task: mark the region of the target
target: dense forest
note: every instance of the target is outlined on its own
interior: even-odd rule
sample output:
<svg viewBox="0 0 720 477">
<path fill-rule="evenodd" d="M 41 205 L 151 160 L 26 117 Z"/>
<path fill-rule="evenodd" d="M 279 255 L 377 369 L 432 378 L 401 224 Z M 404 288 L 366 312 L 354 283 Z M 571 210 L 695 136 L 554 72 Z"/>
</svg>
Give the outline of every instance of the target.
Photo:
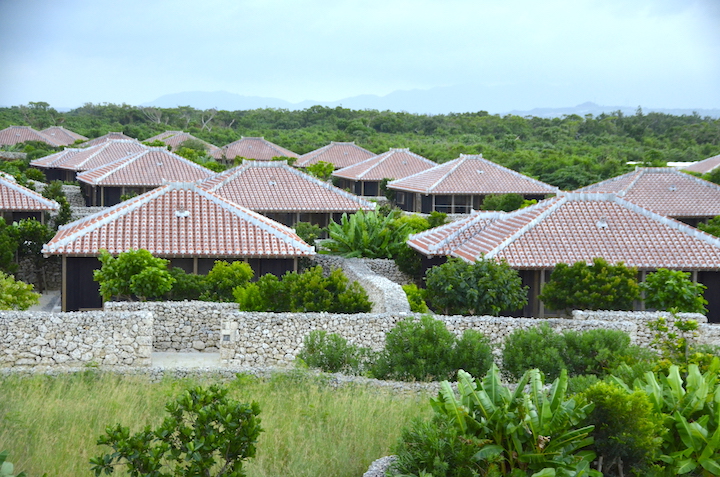
<svg viewBox="0 0 720 477">
<path fill-rule="evenodd" d="M 298 111 L 263 109 L 242 111 L 198 110 L 188 106 L 173 108 L 157 108 L 88 103 L 79 108 L 62 113 L 43 102 L 32 102 L 27 105 L 0 108 L 0 129 L 13 125 L 29 125 L 39 130 L 57 124 L 92 139 L 114 130 L 142 140 L 168 130 L 183 130 L 218 146 L 223 146 L 244 136 L 261 136 L 301 155 L 335 141 L 351 141 L 376 153 L 384 152 L 393 147 L 402 147 L 435 161 L 444 162 L 456 158 L 460 153 L 473 154 L 481 153 L 488 159 L 566 190 L 570 190 L 620 174 L 630 169 L 629 162 L 660 166 L 669 161 L 697 161 L 720 153 L 720 120 L 697 115 L 677 116 L 659 113 L 644 114 L 640 108 L 632 117 L 616 112 L 594 116 L 571 115 L 560 118 L 547 118 L 491 115 L 486 112 L 438 115 L 425 115 L 373 110 L 355 110 L 317 106 Z"/>
</svg>

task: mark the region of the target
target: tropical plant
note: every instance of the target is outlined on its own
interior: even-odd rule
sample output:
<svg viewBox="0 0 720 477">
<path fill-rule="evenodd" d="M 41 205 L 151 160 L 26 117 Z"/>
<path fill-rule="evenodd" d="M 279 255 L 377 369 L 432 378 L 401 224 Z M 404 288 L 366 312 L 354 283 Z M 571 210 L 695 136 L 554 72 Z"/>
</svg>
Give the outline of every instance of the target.
<svg viewBox="0 0 720 477">
<path fill-rule="evenodd" d="M 443 264 L 432 268 L 426 272 L 426 299 L 433 310 L 447 314 L 480 315 L 490 315 L 497 316 L 503 311 L 512 311 L 523 307 L 527 302 L 527 287 L 523 287 L 521 277 L 504 261 L 499 261 L 481 259 L 474 263 L 469 263 L 457 258 L 452 258 Z"/>
<path fill-rule="evenodd" d="M 136 298 L 142 301 L 162 297 L 166 292 L 170 291 L 175 280 L 170 274 L 167 269 L 168 260 L 154 257 L 149 251 L 142 249 L 135 250 L 131 249 L 114 257 L 106 250 L 101 250 L 98 258 L 102 265 L 100 269 L 93 272 L 93 279 L 100 283 L 100 293 L 104 300 L 115 298 L 122 300 L 132 300 Z"/>
<path fill-rule="evenodd" d="M 592 264 L 588 265 L 582 261 L 577 262 L 571 266 L 563 263 L 557 264 L 539 296 L 547 308 L 554 310 L 563 311 L 567 314 L 573 309 L 594 310 L 631 310 L 634 302 L 639 296 L 639 287 L 636 277 L 638 271 L 634 268 L 628 268 L 621 262 L 615 265 L 611 265 L 602 258 L 594 258 Z"/>
<path fill-rule="evenodd" d="M 597 476 L 602 475 L 589 467 L 596 454 L 582 449 L 593 443 L 591 433 L 593 426 L 579 427 L 592 408 L 592 404 L 580 404 L 573 398 L 566 398 L 567 376 L 564 372 L 547 390 L 543 385 L 541 374 L 536 370 L 528 370 L 512 390 L 502 384 L 498 369 L 494 364 L 483 380 L 476 380 L 468 373 L 462 370 L 458 372 L 457 395 L 447 381 L 442 382 L 438 396 L 430 401 L 436 418 L 428 425 L 417 421 L 412 429 L 403 433 L 403 438 L 397 449 L 398 458 L 393 470 L 406 475 L 417 475 L 456 476 L 528 476 L 539 477 L 562 476 Z M 433 446 L 436 441 L 442 445 Z"/>
<path fill-rule="evenodd" d="M 396 218 L 395 212 L 385 217 L 374 211 L 365 212 L 361 210 L 351 215 L 343 213 L 340 223 L 332 222 L 328 225 L 330 239 L 323 242 L 323 247 L 328 250 L 322 252 L 338 254 L 348 258 L 356 257 L 375 258 L 393 258 L 404 244 L 410 232 L 409 224 L 403 224 L 398 227 L 393 226 Z"/>
<path fill-rule="evenodd" d="M 0 270 L 0 310 L 25 310 L 39 302 L 39 294 L 33 291 L 33 285 L 25 283 L 21 281 L 15 280 L 13 276 L 6 274 Z"/>
<path fill-rule="evenodd" d="M 319 161 L 307 167 L 306 171 L 313 176 L 325 181 L 329 180 L 335 168 L 333 164 L 328 162 L 323 161 Z"/>
<path fill-rule="evenodd" d="M 679 366 L 671 366 L 668 371 L 657 376 L 651 372 L 646 373 L 645 377 L 635 381 L 634 387 L 643 391 L 647 394 L 655 411 L 662 414 L 667 433 L 663 436 L 660 460 L 666 464 L 666 476 L 685 474 L 691 475 L 714 476 L 720 475 L 720 386 L 719 382 L 720 359 L 715 358 L 707 371 L 701 373 L 697 365 L 689 364 L 686 379 L 682 379 Z M 615 381 L 629 391 L 629 386 L 617 377 Z"/>
<path fill-rule="evenodd" d="M 674 309 L 680 312 L 707 314 L 705 306 L 708 302 L 703 295 L 707 287 L 700 283 L 692 282 L 689 272 L 662 268 L 647 275 L 645 281 L 639 285 L 645 296 L 645 303 L 647 307 L 659 310 L 669 310 Z"/>
<path fill-rule="evenodd" d="M 141 431 L 131 435 L 129 428 L 117 425 L 106 428 L 106 434 L 99 437 L 97 444 L 111 447 L 113 452 L 90 459 L 95 477 L 105 474 L 112 474 L 118 465 L 126 465 L 131 476 L 177 477 L 184 476 L 242 477 L 246 475 L 243 468 L 244 460 L 255 456 L 258 437 L 262 431 L 258 415 L 260 411 L 258 403 L 245 404 L 227 398 L 227 389 L 213 384 L 208 388 L 196 387 L 185 392 L 173 402 L 167 403 L 166 410 L 169 415 L 157 429 L 147 426 Z"/>
</svg>

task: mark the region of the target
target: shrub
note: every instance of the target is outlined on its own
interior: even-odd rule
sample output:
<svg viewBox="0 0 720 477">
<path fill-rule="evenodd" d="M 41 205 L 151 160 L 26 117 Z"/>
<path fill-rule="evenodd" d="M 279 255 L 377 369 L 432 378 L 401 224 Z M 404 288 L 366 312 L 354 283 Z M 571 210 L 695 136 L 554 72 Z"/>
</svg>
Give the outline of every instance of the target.
<svg viewBox="0 0 720 477">
<path fill-rule="evenodd" d="M 707 314 L 705 306 L 708 302 L 704 299 L 703 295 L 707 287 L 700 283 L 695 283 L 690 280 L 690 273 L 677 270 L 670 270 L 662 268 L 647 275 L 645 281 L 639 286 L 645 294 L 645 306 L 659 310 L 672 310 L 682 312 Z"/>
<path fill-rule="evenodd" d="M 604 375 L 624 357 L 628 355 L 630 344 L 630 338 L 628 334 L 619 330 L 594 329 L 581 332 L 566 330 L 562 335 L 565 342 L 563 360 L 570 376 L 587 374 Z"/>
<path fill-rule="evenodd" d="M 175 281 L 169 295 L 169 299 L 174 301 L 191 300 L 200 300 L 203 295 L 208 293 L 208 287 L 206 281 L 206 277 L 202 275 L 187 273 L 181 268 L 175 268 L 170 269 L 170 275 Z"/>
<path fill-rule="evenodd" d="M 509 475 L 522 476 L 587 475 L 595 453 L 580 451 L 593 442 L 589 436 L 593 426 L 579 427 L 592 406 L 566 397 L 567 375 L 563 373 L 548 390 L 544 390 L 541 374 L 536 370 L 526 371 L 513 392 L 501 383 L 498 370 L 494 365 L 483 380 L 474 380 L 471 375 L 462 370 L 458 372 L 457 395 L 447 381 L 443 382 L 437 397 L 430 401 L 436 417 L 429 423 L 415 422 L 411 428 L 403 432 L 402 440 L 396 450 L 398 457 L 393 470 L 402 474 L 445 476 Z M 524 391 L 529 384 L 529 392 Z"/>
<path fill-rule="evenodd" d="M 39 294 L 33 291 L 33 285 L 25 283 L 21 281 L 15 280 L 13 276 L 6 274 L 0 270 L 0 310 L 26 310 L 31 306 L 39 302 Z"/>
<path fill-rule="evenodd" d="M 401 286 L 406 294 L 409 304 L 411 311 L 417 313 L 427 313 L 430 312 L 424 299 L 425 295 L 425 290 L 419 288 L 414 284 L 409 284 Z"/>
<path fill-rule="evenodd" d="M 316 266 L 302 273 L 288 272 L 280 280 L 271 275 L 264 275 L 258 282 L 236 287 L 233 293 L 235 300 L 242 311 L 307 312 L 357 313 L 371 311 L 372 305 L 366 293 L 357 282 L 349 283 L 347 278 L 340 269 L 333 270 L 327 277 L 323 276 L 322 267 Z"/>
<path fill-rule="evenodd" d="M 257 440 L 262 430 L 258 416 L 260 411 L 257 403 L 245 404 L 227 398 L 227 389 L 214 385 L 207 388 L 198 387 L 189 390 L 165 407 L 169 415 L 156 430 L 149 426 L 131 436 L 129 429 L 118 424 L 107 428 L 106 434 L 99 437 L 97 444 L 111 447 L 113 452 L 90 459 L 95 476 L 113 473 L 117 465 L 126 463 L 130 476 L 151 475 L 159 477 L 184 476 L 244 476 L 243 461 L 255 456 Z"/>
<path fill-rule="evenodd" d="M 54 217 L 55 228 L 57 229 L 59 226 L 64 225 L 71 221 L 72 217 L 72 212 L 65 193 L 62 188 L 63 182 L 55 180 L 50 182 L 42 191 L 43 196 L 51 200 L 55 200 L 61 207 Z"/>
<path fill-rule="evenodd" d="M 328 334 L 326 330 L 313 330 L 303 339 L 303 348 L 297 357 L 310 367 L 321 369 L 326 372 L 342 372 L 352 374 L 360 374 L 370 353 L 368 350 L 347 343 L 346 339 L 335 333 Z"/>
<path fill-rule="evenodd" d="M 414 249 L 404 243 L 403 246 L 399 247 L 393 259 L 399 270 L 409 276 L 416 280 L 420 280 L 422 277 L 422 255 Z"/>
<path fill-rule="evenodd" d="M 408 224 L 411 234 L 417 233 L 426 230 L 430 228 L 430 225 L 427 219 L 421 216 L 416 214 L 410 215 L 402 215 L 396 219 L 393 225 L 394 227 L 398 227 L 404 224 Z"/>
<path fill-rule="evenodd" d="M 427 219 L 428 220 L 429 228 L 434 228 L 443 225 L 447 222 L 447 214 L 442 212 L 432 211 L 429 215 Z"/>
<path fill-rule="evenodd" d="M 392 213 L 386 217 L 375 211 L 366 212 L 361 210 L 352 215 L 342 214 L 341 223 L 331 222 L 328 227 L 330 239 L 324 242 L 323 246 L 331 253 L 338 254 L 348 258 L 356 257 L 377 258 L 393 258 L 404 244 L 410 232 L 409 224 L 403 224 L 397 227 L 394 226 L 396 214 Z"/>
<path fill-rule="evenodd" d="M 380 352 L 371 368 L 371 372 L 375 378 L 408 381 L 418 380 L 427 381 L 454 378 L 458 369 L 465 368 L 486 371 L 492 362 L 491 348 L 483 335 L 476 331 L 466 331 L 460 341 L 448 330 L 443 322 L 425 314 L 418 320 L 407 318 L 399 322 L 386 336 L 384 349 Z"/>
<path fill-rule="evenodd" d="M 307 167 L 306 170 L 309 174 L 322 180 L 325 181 L 329 180 L 331 176 L 335 169 L 333 164 L 328 162 L 322 161 L 318 161 L 318 162 Z"/>
<path fill-rule="evenodd" d="M 546 323 L 542 323 L 538 326 L 528 329 L 517 329 L 505 339 L 505 345 L 502 353 L 503 371 L 515 379 L 519 379 L 528 369 L 537 368 L 543 373 L 548 380 L 557 378 L 565 367 L 563 356 L 566 355 L 565 341 L 562 335 L 556 332 Z"/>
<path fill-rule="evenodd" d="M 310 246 L 314 246 L 317 239 L 321 237 L 324 229 L 315 224 L 311 224 L 307 222 L 299 222 L 295 224 L 295 231 L 298 236 Z"/>
<path fill-rule="evenodd" d="M 592 266 L 581 261 L 569 266 L 563 263 L 558 263 L 539 297 L 549 309 L 563 311 L 567 314 L 573 309 L 594 310 L 632 310 L 633 301 L 639 297 L 639 286 L 636 279 L 637 272 L 636 268 L 628 268 L 623 264 L 611 265 L 601 258 L 594 258 Z"/>
<path fill-rule="evenodd" d="M 501 311 L 509 311 L 519 309 L 527 303 L 527 287 L 522 287 L 522 281 L 517 272 L 506 263 L 483 259 L 471 264 L 453 257 L 443 264 L 432 268 L 426 273 L 427 301 L 433 310 L 447 314 L 480 315 L 499 315 Z"/>
<path fill-rule="evenodd" d="M 27 179 L 36 181 L 40 182 L 44 182 L 46 181 L 46 177 L 44 173 L 38 169 L 33 168 L 29 168 L 24 171 L 24 172 Z"/>
<path fill-rule="evenodd" d="M 630 392 L 614 383 L 597 382 L 581 393 L 586 401 L 595 405 L 583 424 L 595 426 L 592 434 L 594 441 L 591 447 L 599 457 L 597 470 L 608 475 L 623 475 L 629 470 L 635 475 L 646 475 L 660 447 L 664 430 L 662 419 L 654 411 L 647 395 L 641 391 Z M 617 473 L 607 474 L 615 469 Z"/>
<path fill-rule="evenodd" d="M 167 270 L 168 261 L 164 259 L 153 257 L 148 250 L 140 249 L 120 253 L 116 259 L 106 250 L 102 250 L 98 258 L 102 265 L 101 269 L 93 271 L 93 279 L 100 283 L 100 293 L 105 301 L 113 298 L 131 300 L 138 297 L 141 301 L 161 297 L 173 287 L 174 279 Z"/>
<path fill-rule="evenodd" d="M 15 254 L 18 248 L 18 239 L 15 233 L 15 228 L 7 225 L 4 218 L 0 217 L 0 270 L 9 273 L 16 273 L 18 266 L 15 262 Z"/>
<path fill-rule="evenodd" d="M 516 210 L 522 207 L 524 200 L 520 194 L 512 193 L 506 194 L 497 194 L 499 195 L 490 194 L 485 197 L 481 206 L 481 210 L 490 211 L 503 211 L 508 212 Z"/>
<path fill-rule="evenodd" d="M 230 263 L 223 261 L 216 261 L 214 266 L 207 275 L 205 279 L 208 289 L 203 298 L 211 301 L 230 302 L 234 301 L 233 289 L 244 286 L 252 279 L 254 273 L 249 264 L 241 261 L 237 261 Z"/>
</svg>

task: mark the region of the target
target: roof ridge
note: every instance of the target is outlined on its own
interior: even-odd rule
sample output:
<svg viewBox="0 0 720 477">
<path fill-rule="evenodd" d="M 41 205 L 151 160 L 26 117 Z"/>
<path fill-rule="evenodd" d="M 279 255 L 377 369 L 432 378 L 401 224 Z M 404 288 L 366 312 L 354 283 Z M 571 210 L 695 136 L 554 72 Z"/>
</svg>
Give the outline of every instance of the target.
<svg viewBox="0 0 720 477">
<path fill-rule="evenodd" d="M 558 193 L 560 189 L 557 187 L 539 180 L 526 175 L 485 158 L 481 154 L 475 155 L 467 155 L 461 154 L 461 156 L 472 157 L 476 158 L 476 159 L 486 163 L 492 167 L 496 167 L 513 175 L 521 179 L 530 181 L 540 186 L 549 186 L 554 189 Z"/>
<path fill-rule="evenodd" d="M 443 181 L 453 172 L 465 162 L 468 156 L 464 156 L 462 155 L 458 158 L 444 165 L 451 164 L 453 165 L 449 169 L 441 178 L 436 181 L 429 187 L 425 191 L 426 195 L 427 194 Z M 456 165 L 451 163 L 456 162 Z M 437 166 L 442 166 L 441 164 Z"/>
<path fill-rule="evenodd" d="M 508 214 L 506 218 L 509 219 L 516 217 L 524 213 L 530 212 L 536 208 L 547 206 L 540 214 L 518 229 L 483 256 L 486 258 L 493 258 L 505 248 L 511 244 L 527 232 L 538 225 L 544 219 L 562 205 L 568 201 L 566 197 L 562 196 L 557 196 L 552 198 L 543 200 L 534 205 Z M 543 204 L 546 201 L 555 201 L 549 205 Z"/>
</svg>

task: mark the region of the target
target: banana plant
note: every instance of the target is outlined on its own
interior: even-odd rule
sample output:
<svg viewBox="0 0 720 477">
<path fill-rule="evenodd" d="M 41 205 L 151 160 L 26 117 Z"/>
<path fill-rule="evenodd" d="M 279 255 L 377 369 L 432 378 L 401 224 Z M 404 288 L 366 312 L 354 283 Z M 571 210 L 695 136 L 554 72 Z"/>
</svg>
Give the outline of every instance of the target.
<svg viewBox="0 0 720 477">
<path fill-rule="evenodd" d="M 501 383 L 499 370 L 494 364 L 483 380 L 476 380 L 468 373 L 462 370 L 458 372 L 457 395 L 447 381 L 443 382 L 437 398 L 430 401 L 436 414 L 444 417 L 455 426 L 462 435 L 482 444 L 473 459 L 489 471 L 496 470 L 502 475 L 529 475 L 540 477 L 600 476 L 600 473 L 589 467 L 595 456 L 593 452 L 580 450 L 594 442 L 590 434 L 594 426 L 576 427 L 592 409 L 592 404 L 579 404 L 572 398 L 566 400 L 567 382 L 567 373 L 563 372 L 547 391 L 544 386 L 541 373 L 536 369 L 527 371 L 512 391 Z"/>
<path fill-rule="evenodd" d="M 696 364 L 689 364 L 687 377 L 683 380 L 678 366 L 674 365 L 669 368 L 667 375 L 663 374 L 658 377 L 652 372 L 646 373 L 644 377 L 635 381 L 634 386 L 646 392 L 656 411 L 662 413 L 667 432 L 664 436 L 660 460 L 668 464 L 666 468 L 668 475 L 680 475 L 693 472 L 693 475 L 714 476 L 720 475 L 720 386 L 719 380 L 720 359 L 715 358 L 705 373 L 701 373 Z M 618 378 L 613 379 L 628 390 L 628 385 Z"/>
<path fill-rule="evenodd" d="M 323 242 L 322 246 L 331 253 L 339 254 L 347 258 L 363 257 L 370 258 L 393 258 L 404 243 L 411 231 L 409 223 L 396 224 L 397 215 L 393 214 L 386 216 L 373 211 L 367 212 L 361 210 L 352 215 L 342 214 L 340 223 L 332 222 L 327 227 L 330 238 Z"/>
</svg>

